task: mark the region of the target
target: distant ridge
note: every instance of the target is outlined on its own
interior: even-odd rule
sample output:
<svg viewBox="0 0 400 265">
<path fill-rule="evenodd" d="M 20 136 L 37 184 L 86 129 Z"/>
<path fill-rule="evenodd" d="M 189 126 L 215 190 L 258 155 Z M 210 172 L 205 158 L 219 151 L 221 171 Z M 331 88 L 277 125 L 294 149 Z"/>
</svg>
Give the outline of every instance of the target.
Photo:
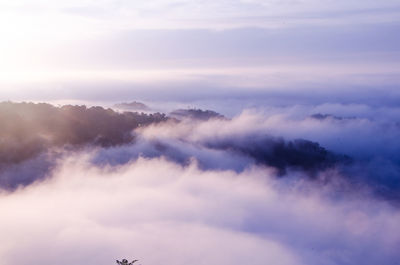
<svg viewBox="0 0 400 265">
<path fill-rule="evenodd" d="M 135 101 L 127 103 L 124 102 L 122 103 L 118 103 L 114 105 L 114 107 L 120 109 L 124 110 L 149 111 L 150 109 L 148 106 L 143 103 Z"/>
<path fill-rule="evenodd" d="M 168 116 L 179 119 L 187 118 L 199 120 L 208 120 L 213 118 L 222 119 L 227 119 L 222 115 L 216 112 L 211 110 L 191 109 L 179 109 L 171 112 Z"/>
</svg>

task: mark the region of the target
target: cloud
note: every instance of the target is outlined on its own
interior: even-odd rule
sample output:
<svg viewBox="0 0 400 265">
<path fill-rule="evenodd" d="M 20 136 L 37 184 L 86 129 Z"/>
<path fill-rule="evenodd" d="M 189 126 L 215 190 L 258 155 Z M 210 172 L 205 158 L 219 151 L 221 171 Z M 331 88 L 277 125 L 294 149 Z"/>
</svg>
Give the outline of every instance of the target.
<svg viewBox="0 0 400 265">
<path fill-rule="evenodd" d="M 397 175 L 400 170 L 399 147 L 395 141 L 399 136 L 399 124 L 381 118 L 386 113 L 397 113 L 395 109 L 383 109 L 381 114 L 372 109 L 355 106 L 342 107 L 329 105 L 312 107 L 273 108 L 264 112 L 246 111 L 232 119 L 221 118 L 216 112 L 197 110 L 181 121 L 172 119 L 164 123 L 152 123 L 168 119 L 161 114 L 154 115 L 127 113 L 120 114 L 101 108 L 91 108 L 66 106 L 61 108 L 56 108 L 49 105 L 19 104 L 4 103 L 11 111 L 4 119 L 3 134 L 7 136 L 3 142 L 2 167 L 0 176 L 2 188 L 14 189 L 21 185 L 28 185 L 49 175 L 59 159 L 78 151 L 89 150 L 97 150 L 91 161 L 96 165 L 123 165 L 136 160 L 140 157 L 153 158 L 163 157 L 170 161 L 185 166 L 196 160 L 201 170 L 232 170 L 239 173 L 255 165 L 264 166 L 274 169 L 277 176 L 288 177 L 295 175 L 299 178 L 314 179 L 318 182 L 345 182 L 354 189 L 368 189 L 380 197 L 396 201 L 400 200 L 400 180 Z M 210 120 L 194 119 L 192 114 L 212 114 Z M 22 120 L 10 119 L 12 113 L 21 113 Z M 339 112 L 331 114 L 314 114 L 334 109 Z M 38 114 L 40 110 L 48 112 L 45 120 Z M 29 122 L 25 120 L 26 110 L 30 110 Z M 359 117 L 350 115 L 355 109 Z M 330 171 L 337 171 L 337 174 L 326 174 Z"/>
<path fill-rule="evenodd" d="M 364 186 L 387 198 L 399 198 L 400 180 L 398 176 L 400 165 L 397 141 L 400 132 L 397 122 L 378 118 L 381 114 L 376 114 L 377 118 L 367 117 L 375 110 L 366 110 L 363 118 L 333 118 L 317 119 L 308 114 L 318 109 L 323 110 L 323 106 L 315 108 L 289 108 L 285 110 L 278 109 L 279 114 L 272 112 L 264 113 L 248 111 L 230 120 L 224 120 L 216 119 L 205 122 L 197 122 L 189 121 L 176 124 L 162 124 L 149 126 L 137 132 L 139 147 L 132 146 L 132 150 L 136 150 L 136 155 L 141 154 L 148 157 L 165 156 L 173 161 L 185 164 L 193 157 L 198 159 L 200 167 L 209 168 L 232 169 L 238 171 L 255 164 L 262 164 L 276 169 L 282 175 L 293 170 L 307 171 L 306 177 L 316 177 L 326 170 L 335 169 L 348 181 L 354 184 L 354 190 Z M 354 108 L 350 105 L 346 112 L 351 113 Z M 340 112 L 345 115 L 345 108 Z"/>
<path fill-rule="evenodd" d="M 0 3 L 3 9 L 12 14 L 27 15 L 39 14 L 54 17 L 57 25 L 62 26 L 68 21 L 80 19 L 83 26 L 94 25 L 98 28 L 107 25 L 102 31 L 117 30 L 123 28 L 205 28 L 220 29 L 236 27 L 289 27 L 312 24 L 333 25 L 340 23 L 365 23 L 372 20 L 378 22 L 389 22 L 398 21 L 397 16 L 399 5 L 397 0 L 387 0 L 381 4 L 374 1 L 363 1 L 361 5 L 359 0 L 347 1 L 336 1 L 334 5 L 329 1 L 321 1 L 307 0 L 291 2 L 273 1 L 202 1 L 200 6 L 199 1 L 193 0 L 176 1 L 170 0 L 155 0 L 143 2 L 121 1 L 60 1 L 56 2 L 46 1 L 37 1 L 33 4 L 24 0 L 13 3 Z M 74 23 L 72 28 L 76 30 L 78 26 Z"/>
<path fill-rule="evenodd" d="M 191 112 L 182 121 L 174 120 L 154 126 L 149 126 L 135 131 L 135 143 L 124 147 L 118 147 L 100 151 L 96 157 L 95 163 L 123 164 L 140 156 L 149 157 L 163 157 L 184 165 L 190 163 L 192 158 L 197 159 L 200 167 L 204 169 L 232 169 L 236 171 L 242 171 L 247 167 L 257 164 L 263 165 L 277 169 L 280 175 L 284 175 L 288 169 L 296 169 L 307 172 L 311 176 L 320 171 L 335 167 L 339 164 L 350 162 L 349 157 L 335 154 L 323 148 L 317 143 L 301 139 L 297 139 L 290 141 L 261 132 L 259 125 L 254 123 L 248 124 L 243 123 L 246 118 L 241 116 L 230 120 L 222 118 L 214 112 L 210 112 L 214 117 L 204 120 L 203 116 L 210 113 L 199 110 Z M 235 130 L 236 126 L 243 127 L 245 131 Z M 220 131 L 216 133 L 217 128 L 228 128 Z M 202 115 L 199 118 L 192 115 Z"/>
<path fill-rule="evenodd" d="M 2 214 L 0 256 L 4 265 L 45 264 L 109 264 L 122 257 L 135 258 L 148 265 L 164 263 L 179 264 L 228 264 L 237 263 L 266 264 L 394 264 L 399 258 L 397 250 L 400 238 L 396 228 L 400 218 L 398 210 L 382 202 L 360 195 L 333 196 L 327 187 L 323 188 L 304 181 L 283 182 L 272 177 L 273 173 L 267 169 L 255 167 L 238 174 L 231 171 L 202 171 L 193 163 L 184 167 L 160 158 L 142 159 L 118 167 L 96 167 L 90 161 L 90 155 L 67 158 L 54 173 L 54 177 L 46 181 L 15 192 L 1 195 L 0 208 Z"/>
<path fill-rule="evenodd" d="M 22 104 L 2 103 L 3 132 L 9 139 L 2 142 L 16 152 L 3 152 L 2 161 L 9 163 L 2 171 L 0 184 L 6 188 L 0 191 L 0 211 L 3 217 L 0 227 L 0 258 L 5 265 L 44 264 L 109 264 L 120 258 L 138 259 L 144 264 L 230 264 L 234 263 L 306 265 L 357 264 L 395 264 L 399 258 L 398 249 L 400 238 L 396 228 L 399 221 L 400 165 L 397 142 L 399 128 L 396 119 L 397 108 L 329 104 L 314 106 L 272 107 L 261 110 L 248 110 L 231 119 L 222 118 L 213 112 L 210 119 L 192 119 L 190 115 L 181 121 L 173 119 L 138 127 L 138 120 L 131 124 L 130 114 L 105 109 L 67 106 L 59 108 L 44 104 Z M 112 131 L 102 131 L 102 123 L 113 124 Z M 138 115 L 146 121 L 159 121 L 157 117 Z M 197 109 L 194 114 L 210 114 Z M 128 142 L 122 136 L 129 133 Z M 99 133 L 105 140 L 99 142 Z"/>
<path fill-rule="evenodd" d="M 303 104 L 312 103 L 381 104 L 397 105 L 398 99 L 400 40 L 399 23 L 389 24 L 358 25 L 351 23 L 344 26 L 310 26 L 297 28 L 269 29 L 254 27 L 214 30 L 208 28 L 196 29 L 163 29 L 145 30 L 124 28 L 102 35 L 90 34 L 90 30 L 83 30 L 86 37 L 57 41 L 46 40 L 56 35 L 52 33 L 37 37 L 31 35 L 28 40 L 14 40 L 5 36 L 0 48 L 8 51 L 0 63 L 0 84 L 3 88 L 0 92 L 0 99 L 9 100 L 83 100 L 112 104 L 130 99 L 145 101 L 155 100 L 181 103 L 185 106 L 196 101 L 229 100 L 244 101 L 240 104 Z M 9 31 L 21 33 L 22 37 L 29 36 L 26 29 Z M 3 25 L 15 25 L 6 17 Z M 63 37 L 65 31 L 52 24 Z M 34 26 L 42 32 L 43 26 Z M 34 43 L 34 39 L 47 41 Z M 44 24 L 48 25 L 49 19 L 44 19 Z M 33 27 L 29 19 L 28 24 Z"/>
</svg>

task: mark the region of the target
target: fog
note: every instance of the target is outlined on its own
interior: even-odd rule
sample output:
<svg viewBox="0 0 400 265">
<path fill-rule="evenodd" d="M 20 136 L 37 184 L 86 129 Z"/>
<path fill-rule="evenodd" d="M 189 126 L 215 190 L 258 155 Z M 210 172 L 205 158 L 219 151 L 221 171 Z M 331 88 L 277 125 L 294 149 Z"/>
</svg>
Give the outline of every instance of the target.
<svg viewBox="0 0 400 265">
<path fill-rule="evenodd" d="M 194 161 L 184 167 L 161 158 L 141 159 L 116 167 L 96 167 L 90 162 L 91 154 L 82 154 L 63 161 L 54 172 L 51 179 L 14 192 L 1 194 L 0 207 L 2 214 L 0 257 L 4 264 L 112 264 L 115 259 L 123 257 L 136 258 L 143 264 L 229 264 L 236 263 L 267 264 L 396 264 L 399 257 L 398 248 L 400 236 L 396 228 L 400 218 L 398 209 L 364 194 L 333 194 L 329 186 L 322 186 L 293 178 L 288 181 L 276 180 L 272 169 L 260 167 L 252 167 L 238 174 L 230 170 L 200 170 Z"/>
<path fill-rule="evenodd" d="M 236 264 L 395 264 L 400 257 L 397 250 L 400 240 L 396 227 L 400 220 L 400 165 L 398 149 L 399 125 L 395 118 L 398 110 L 392 107 L 378 109 L 362 105 L 340 105 L 328 104 L 312 106 L 272 107 L 250 109 L 230 118 L 210 110 L 180 109 L 167 114 L 142 114 L 131 112 L 119 112 L 99 107 L 72 106 L 56 107 L 47 104 L 19 103 L 1 103 L 4 139 L 0 173 L 0 210 L 3 216 L 0 227 L 0 258 L 5 265 L 41 264 L 112 264 L 118 258 L 140 259 L 140 264 Z M 115 125 L 106 130 L 100 125 L 105 123 Z"/>
</svg>

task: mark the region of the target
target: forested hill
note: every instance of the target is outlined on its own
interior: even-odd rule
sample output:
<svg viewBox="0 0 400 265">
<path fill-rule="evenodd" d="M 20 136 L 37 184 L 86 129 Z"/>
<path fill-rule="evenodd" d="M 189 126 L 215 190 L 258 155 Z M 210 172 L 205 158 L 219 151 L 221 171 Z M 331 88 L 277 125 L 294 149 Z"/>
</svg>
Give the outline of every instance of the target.
<svg viewBox="0 0 400 265">
<path fill-rule="evenodd" d="M 99 107 L 74 106 L 70 105 L 59 107 L 44 103 L 35 104 L 33 103 L 23 103 L 1 102 L 0 107 L 0 165 L 20 162 L 33 157 L 51 147 L 93 145 L 97 145 L 105 147 L 120 145 L 133 141 L 131 131 L 139 126 L 144 126 L 153 123 L 164 121 L 167 119 L 165 114 L 158 113 L 148 114 L 133 112 L 129 112 L 119 113 L 110 109 Z"/>
</svg>

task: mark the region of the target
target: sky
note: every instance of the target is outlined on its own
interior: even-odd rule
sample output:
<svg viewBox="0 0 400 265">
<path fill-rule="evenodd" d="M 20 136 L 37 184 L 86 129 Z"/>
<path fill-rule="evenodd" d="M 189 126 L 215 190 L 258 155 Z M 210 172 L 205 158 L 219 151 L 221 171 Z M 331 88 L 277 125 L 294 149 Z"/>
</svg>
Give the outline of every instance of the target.
<svg viewBox="0 0 400 265">
<path fill-rule="evenodd" d="M 226 114 L 238 113 L 243 106 L 310 104 L 334 103 L 380 105 L 382 101 L 394 104 L 399 102 L 398 85 L 399 81 L 400 35 L 400 0 L 373 1 L 345 0 L 333 1 L 221 1 L 99 1 L 2 1 L 0 3 L 0 48 L 1 52 L 0 69 L 0 99 L 19 101 L 23 100 L 60 102 L 77 101 L 109 103 L 125 100 L 141 100 L 147 102 L 174 102 L 176 106 L 206 106 L 215 105 L 215 99 L 245 102 L 236 111 L 227 107 L 218 109 Z"/>
</svg>

